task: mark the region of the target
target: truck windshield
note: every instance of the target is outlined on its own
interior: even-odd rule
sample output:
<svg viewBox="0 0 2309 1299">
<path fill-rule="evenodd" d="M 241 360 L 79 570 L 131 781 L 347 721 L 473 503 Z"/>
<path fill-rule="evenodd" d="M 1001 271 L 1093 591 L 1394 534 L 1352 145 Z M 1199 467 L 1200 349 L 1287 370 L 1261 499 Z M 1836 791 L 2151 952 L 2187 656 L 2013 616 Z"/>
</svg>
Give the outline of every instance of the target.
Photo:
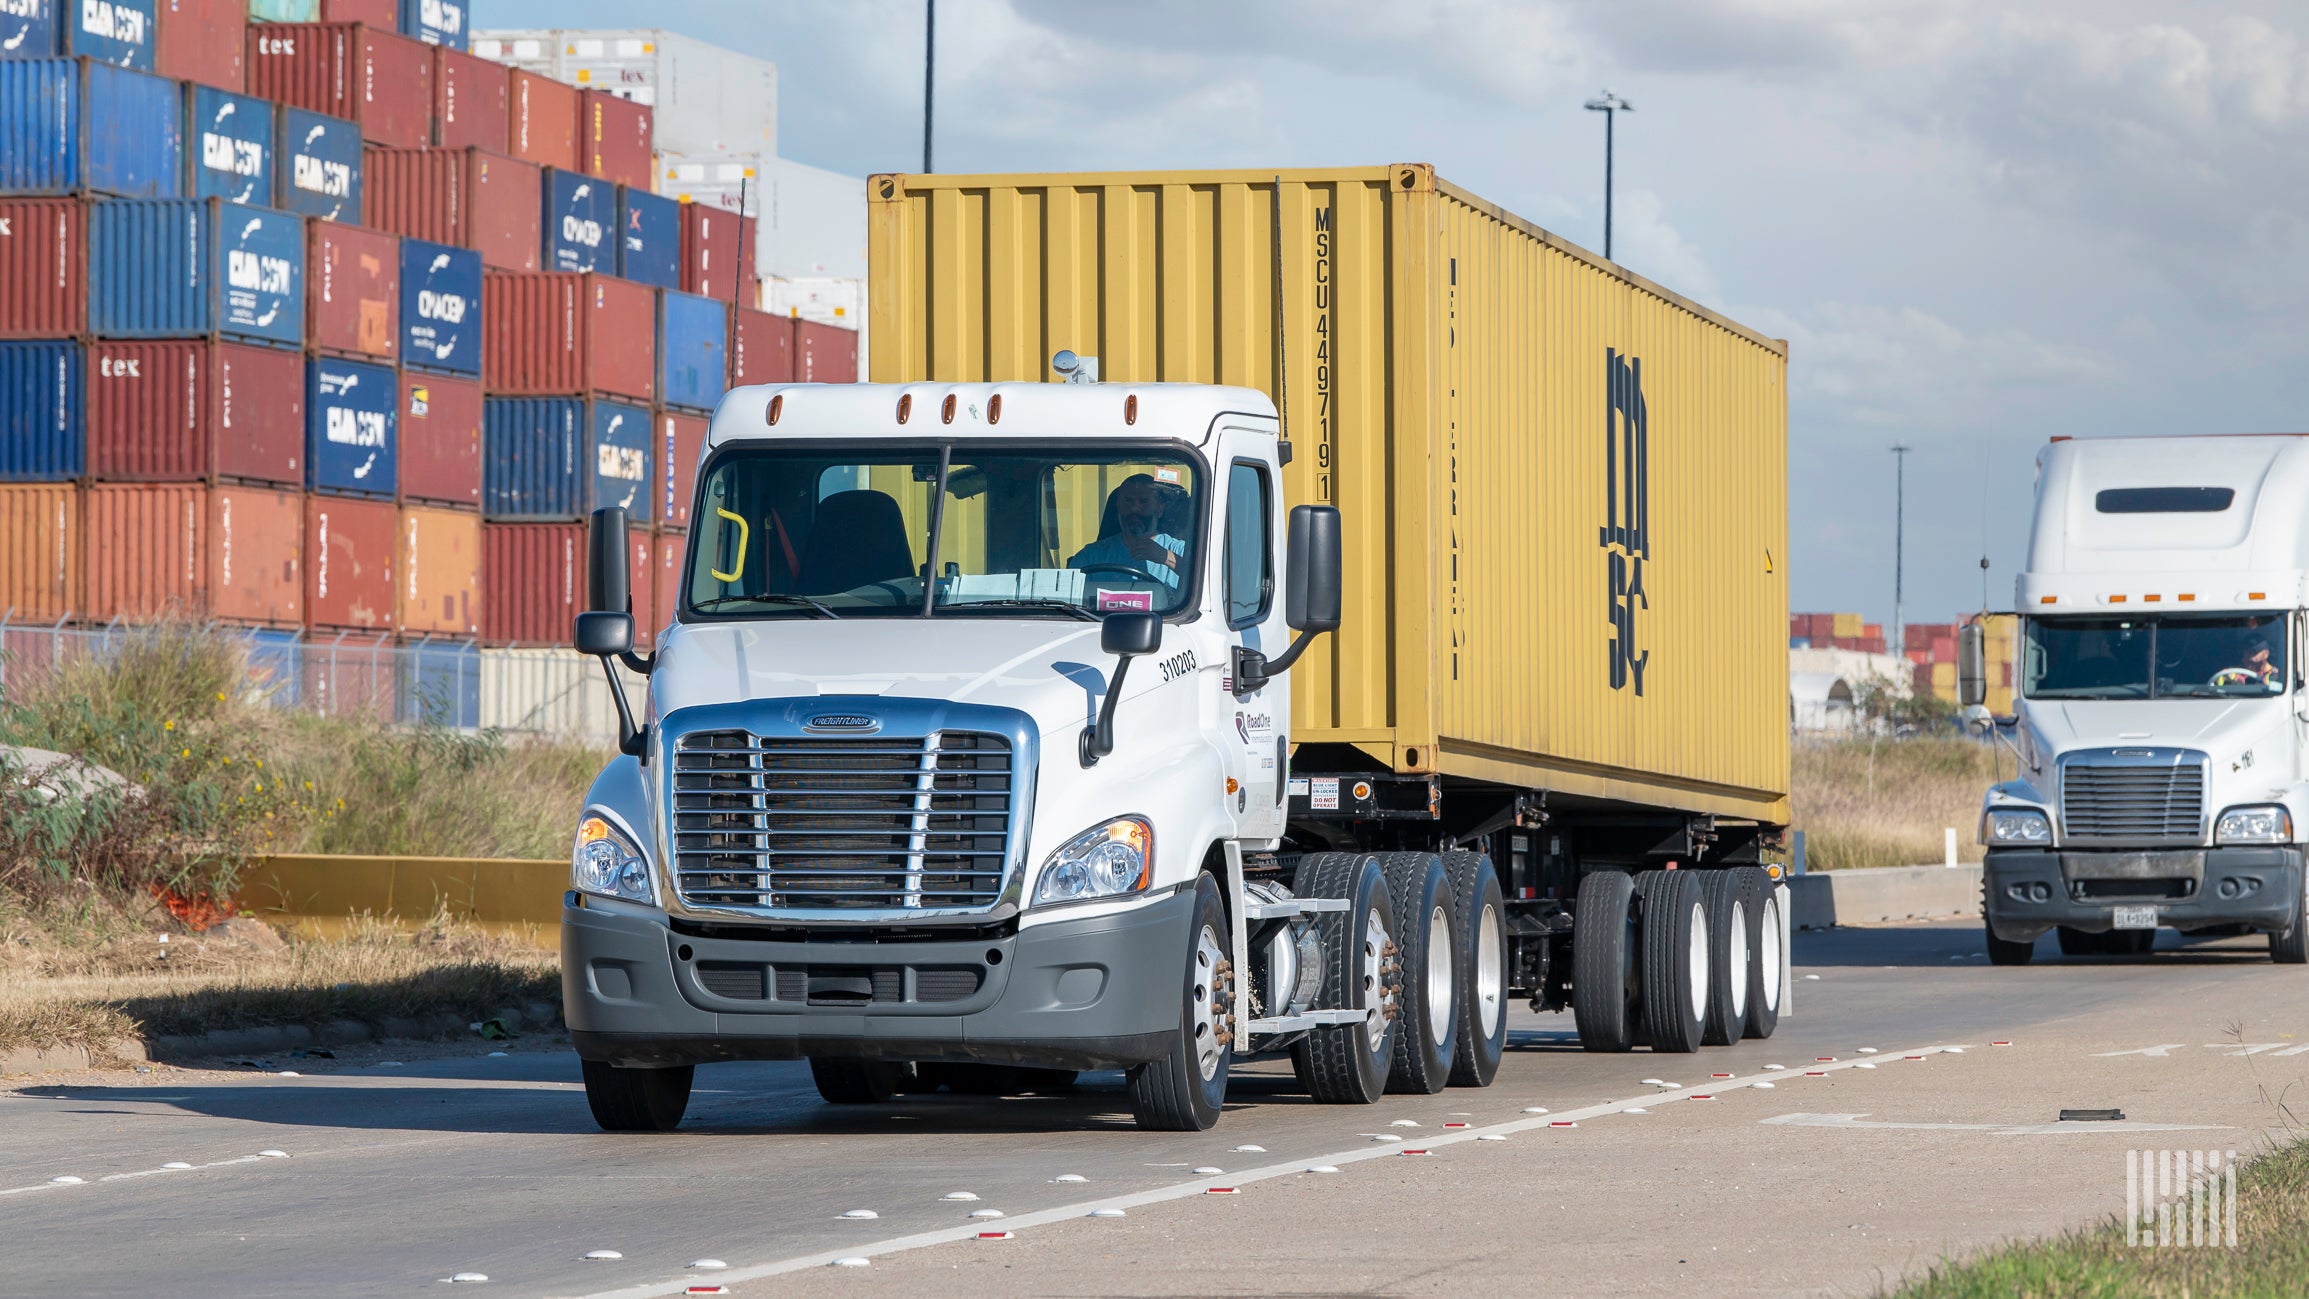
<svg viewBox="0 0 2309 1299">
<path fill-rule="evenodd" d="M 1187 455 L 1158 447 L 1069 448 L 909 448 L 890 452 L 766 447 L 722 455 L 705 476 L 686 586 L 688 611 L 705 618 L 985 616 L 1083 618 L 1118 610 L 1176 611 L 1192 599 L 1201 515 L 1200 466 Z"/>
<path fill-rule="evenodd" d="M 2281 615 L 2172 615 L 2142 618 L 2037 618 L 2028 621 L 2023 673 L 2024 694 L 2030 699 L 2097 699 L 2262 696 L 2280 694 L 2286 689 L 2286 639 Z"/>
</svg>

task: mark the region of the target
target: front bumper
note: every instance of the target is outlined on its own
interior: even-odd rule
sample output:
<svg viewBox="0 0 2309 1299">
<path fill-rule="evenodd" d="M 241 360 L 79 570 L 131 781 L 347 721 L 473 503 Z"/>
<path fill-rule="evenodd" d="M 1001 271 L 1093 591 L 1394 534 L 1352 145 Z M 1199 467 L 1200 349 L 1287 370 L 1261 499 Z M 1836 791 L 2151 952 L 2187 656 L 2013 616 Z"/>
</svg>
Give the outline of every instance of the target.
<svg viewBox="0 0 2309 1299">
<path fill-rule="evenodd" d="M 1053 922 L 994 936 L 881 940 L 865 934 L 818 932 L 796 940 L 687 934 L 673 929 L 662 911 L 567 895 L 561 940 L 565 1016 L 580 1057 L 625 1066 L 664 1066 L 724 1060 L 842 1057 L 906 1061 L 983 1062 L 1065 1069 L 1124 1068 L 1161 1057 L 1181 1024 L 1183 973 L 1195 895 L 1186 891 L 1111 915 Z"/>
<path fill-rule="evenodd" d="M 2303 851 L 2295 845 L 2144 852 L 2029 850 L 1991 850 L 1984 858 L 1984 906 L 1988 925 L 2001 940 L 2028 942 L 2059 925 L 2095 934 L 2110 931 L 2115 907 L 2154 906 L 2160 926 L 2188 930 L 2239 924 L 2260 930 L 2283 931 L 2291 926 L 2303 888 Z"/>
</svg>

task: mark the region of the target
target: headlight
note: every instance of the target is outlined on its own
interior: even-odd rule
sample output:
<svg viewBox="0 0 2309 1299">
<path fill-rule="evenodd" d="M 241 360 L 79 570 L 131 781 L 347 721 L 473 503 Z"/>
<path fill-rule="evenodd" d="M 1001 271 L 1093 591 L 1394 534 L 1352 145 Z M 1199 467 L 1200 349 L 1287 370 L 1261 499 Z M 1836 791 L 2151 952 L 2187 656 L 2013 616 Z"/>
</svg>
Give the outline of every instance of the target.
<svg viewBox="0 0 2309 1299">
<path fill-rule="evenodd" d="M 1123 817 L 1107 822 L 1080 835 L 1053 853 L 1040 874 L 1035 896 L 1036 904 L 1067 902 L 1124 895 L 1144 891 L 1151 879 L 1153 856 L 1151 824 L 1140 817 Z"/>
<path fill-rule="evenodd" d="M 584 892 L 645 902 L 655 902 L 646 859 L 628 838 L 603 817 L 589 814 L 581 821 L 572 854 L 572 886 Z"/>
<path fill-rule="evenodd" d="M 2048 818 L 2041 812 L 2032 809 L 1990 810 L 1986 815 L 1984 842 L 1991 846 L 2003 846 L 2033 844 L 2050 844 L 2052 836 Z"/>
<path fill-rule="evenodd" d="M 2282 844 L 2292 842 L 2292 830 L 2289 813 L 2283 806 L 2263 805 L 2233 808 L 2223 812 L 2217 823 L 2216 840 L 2217 844 Z"/>
</svg>

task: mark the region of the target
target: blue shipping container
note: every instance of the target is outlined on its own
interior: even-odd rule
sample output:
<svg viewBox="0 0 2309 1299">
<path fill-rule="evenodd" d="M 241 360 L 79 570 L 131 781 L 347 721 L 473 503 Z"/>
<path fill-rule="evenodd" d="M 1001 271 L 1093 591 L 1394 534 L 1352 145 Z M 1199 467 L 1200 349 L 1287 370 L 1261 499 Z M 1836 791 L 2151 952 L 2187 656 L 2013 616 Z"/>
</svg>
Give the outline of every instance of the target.
<svg viewBox="0 0 2309 1299">
<path fill-rule="evenodd" d="M 624 506 L 637 521 L 649 519 L 651 415 L 646 409 L 615 402 L 569 398 L 488 398 L 484 404 L 484 516 L 494 519 L 581 519 L 594 508 Z"/>
<path fill-rule="evenodd" d="M 215 333 L 291 347 L 302 344 L 305 300 L 305 238 L 302 218 L 265 208 L 226 205 L 219 200 L 107 200 L 92 205 L 89 219 L 90 333 L 107 338 L 197 337 Z"/>
<path fill-rule="evenodd" d="M 616 251 L 609 239 L 616 217 L 615 185 L 582 173 L 548 168 L 545 173 L 541 269 L 560 272 L 615 271 Z"/>
<path fill-rule="evenodd" d="M 265 100 L 196 84 L 187 86 L 187 138 L 192 175 L 190 194 L 196 198 L 218 197 L 231 203 L 270 206 L 275 192 L 276 132 L 278 123 L 273 105 Z"/>
<path fill-rule="evenodd" d="M 410 368 L 479 376 L 481 368 L 481 343 L 483 262 L 478 252 L 414 239 L 402 240 L 400 276 L 403 363 Z"/>
<path fill-rule="evenodd" d="M 179 82 L 123 69 L 65 59 L 0 59 L 0 194 L 63 195 L 85 190 L 128 197 L 177 198 L 184 193 L 183 104 Z"/>
<path fill-rule="evenodd" d="M 391 367 L 317 356 L 308 362 L 307 397 L 307 486 L 315 491 L 338 495 L 392 498 L 397 492 L 398 379 Z"/>
<path fill-rule="evenodd" d="M 669 291 L 661 294 L 659 342 L 661 400 L 666 406 L 710 412 L 727 389 L 728 306 L 718 299 Z"/>
<path fill-rule="evenodd" d="M 680 205 L 677 200 L 629 186 L 618 187 L 619 200 L 616 273 L 623 278 L 661 288 L 680 289 Z"/>
<path fill-rule="evenodd" d="M 149 72 L 155 68 L 156 0 L 79 0 L 68 8 L 66 20 L 62 25 L 63 54 L 89 57 L 97 62 Z"/>
<path fill-rule="evenodd" d="M 467 0 L 399 0 L 399 33 L 429 44 L 442 45 L 461 51 L 469 49 L 469 14 Z"/>
<path fill-rule="evenodd" d="M 59 0 L 0 0 L 0 58 L 30 59 L 52 57 L 58 52 L 58 32 L 57 15 Z"/>
<path fill-rule="evenodd" d="M 85 457 L 84 365 L 80 345 L 70 341 L 0 342 L 0 482 L 66 482 L 82 475 Z"/>
<path fill-rule="evenodd" d="M 299 703 L 301 679 L 299 650 L 303 634 L 293 630 L 261 629 L 247 632 L 245 683 L 267 705 L 278 708 L 293 708 Z"/>
<path fill-rule="evenodd" d="M 405 646 L 401 652 L 402 666 L 399 696 L 403 721 L 435 726 L 471 728 L 480 725 L 480 653 L 471 642 L 419 642 Z"/>
<path fill-rule="evenodd" d="M 275 207 L 317 219 L 359 224 L 362 219 L 363 147 L 359 127 L 351 121 L 284 105 L 279 112 Z"/>
</svg>

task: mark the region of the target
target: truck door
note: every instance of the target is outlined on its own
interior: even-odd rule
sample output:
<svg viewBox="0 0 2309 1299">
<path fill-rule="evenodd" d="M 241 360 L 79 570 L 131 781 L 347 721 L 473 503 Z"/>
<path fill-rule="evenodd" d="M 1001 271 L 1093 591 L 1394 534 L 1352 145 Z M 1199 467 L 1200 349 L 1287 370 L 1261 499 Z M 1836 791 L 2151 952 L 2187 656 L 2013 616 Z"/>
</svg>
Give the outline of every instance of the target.
<svg viewBox="0 0 2309 1299">
<path fill-rule="evenodd" d="M 1271 461 L 1240 456 L 1227 461 L 1223 510 L 1220 603 L 1230 647 L 1221 721 L 1226 729 L 1220 740 L 1230 774 L 1241 783 L 1229 805 L 1236 818 L 1238 836 L 1257 840 L 1280 835 L 1284 810 L 1281 799 L 1288 750 L 1289 694 L 1288 675 L 1277 677 L 1253 694 L 1234 694 L 1232 664 L 1235 648 L 1255 650 L 1272 659 L 1287 647 L 1289 635 L 1283 619 L 1279 587 L 1281 534 L 1279 493 Z"/>
</svg>

